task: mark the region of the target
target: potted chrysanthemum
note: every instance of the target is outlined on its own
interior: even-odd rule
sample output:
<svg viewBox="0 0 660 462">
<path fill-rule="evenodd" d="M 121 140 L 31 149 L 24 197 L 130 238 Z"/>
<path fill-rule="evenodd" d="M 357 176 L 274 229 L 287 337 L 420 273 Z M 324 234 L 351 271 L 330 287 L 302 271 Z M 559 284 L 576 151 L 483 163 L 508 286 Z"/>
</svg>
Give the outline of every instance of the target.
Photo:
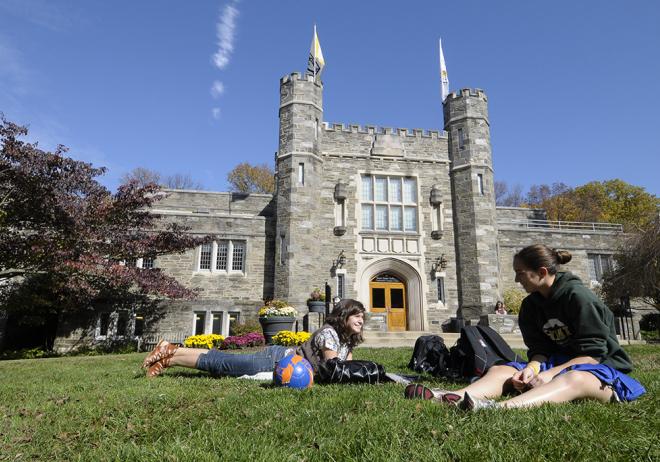
<svg viewBox="0 0 660 462">
<path fill-rule="evenodd" d="M 282 330 L 291 330 L 297 314 L 297 310 L 289 305 L 286 301 L 280 300 L 272 300 L 264 305 L 259 311 L 259 321 L 261 325 L 266 343 L 272 345 L 272 337 Z"/>
<path fill-rule="evenodd" d="M 307 304 L 309 312 L 320 313 L 325 313 L 325 296 L 319 288 L 315 288 L 310 294 L 310 298 L 307 300 Z"/>
</svg>

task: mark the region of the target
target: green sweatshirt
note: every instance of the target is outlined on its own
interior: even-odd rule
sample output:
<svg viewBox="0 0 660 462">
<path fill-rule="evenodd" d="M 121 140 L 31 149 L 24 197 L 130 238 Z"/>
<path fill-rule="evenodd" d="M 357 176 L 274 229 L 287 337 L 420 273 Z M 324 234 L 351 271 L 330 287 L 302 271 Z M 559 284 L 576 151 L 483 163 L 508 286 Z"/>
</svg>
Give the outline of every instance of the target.
<svg viewBox="0 0 660 462">
<path fill-rule="evenodd" d="M 537 292 L 530 294 L 523 300 L 519 317 L 519 324 L 525 344 L 529 347 L 528 354 L 530 360 L 536 353 L 549 357 L 555 354 L 562 354 L 571 357 L 590 356 L 602 363 L 625 373 L 632 371 L 632 364 L 628 356 L 618 343 L 615 330 L 613 313 L 592 291 L 585 287 L 580 279 L 569 272 L 558 272 L 551 288 L 551 295 L 547 299 Z"/>
</svg>

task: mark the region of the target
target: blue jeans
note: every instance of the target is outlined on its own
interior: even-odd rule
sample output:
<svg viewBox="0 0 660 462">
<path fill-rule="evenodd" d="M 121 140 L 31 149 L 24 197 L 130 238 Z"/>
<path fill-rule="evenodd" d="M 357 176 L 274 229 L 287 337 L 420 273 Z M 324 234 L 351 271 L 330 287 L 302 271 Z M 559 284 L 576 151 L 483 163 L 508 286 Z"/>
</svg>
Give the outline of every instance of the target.
<svg viewBox="0 0 660 462">
<path fill-rule="evenodd" d="M 199 356 L 197 363 L 196 368 L 200 370 L 206 371 L 213 375 L 237 377 L 244 375 L 252 375 L 262 372 L 272 372 L 275 368 L 275 364 L 286 355 L 289 348 L 282 346 L 268 346 L 264 350 L 251 354 L 229 353 L 222 351 L 213 349 L 206 353 Z"/>
</svg>

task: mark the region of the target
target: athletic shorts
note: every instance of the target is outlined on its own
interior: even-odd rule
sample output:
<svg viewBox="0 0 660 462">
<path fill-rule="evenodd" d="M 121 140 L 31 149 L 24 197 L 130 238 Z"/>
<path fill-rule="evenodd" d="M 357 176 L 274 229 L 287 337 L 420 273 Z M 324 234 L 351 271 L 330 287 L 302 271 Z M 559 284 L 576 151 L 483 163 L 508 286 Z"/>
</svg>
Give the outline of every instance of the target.
<svg viewBox="0 0 660 462">
<path fill-rule="evenodd" d="M 616 401 L 632 401 L 636 399 L 646 392 L 645 388 L 638 381 L 627 375 L 609 366 L 602 364 L 578 364 L 566 368 L 560 371 L 558 375 L 566 373 L 573 370 L 588 372 L 595 376 L 604 384 L 610 387 L 614 393 L 613 399 Z M 551 368 L 555 367 L 555 364 L 561 364 L 567 362 L 570 358 L 559 355 L 553 355 L 545 362 L 540 363 L 540 371 L 542 372 Z M 528 362 L 509 362 L 504 364 L 520 370 L 527 366 Z"/>
</svg>

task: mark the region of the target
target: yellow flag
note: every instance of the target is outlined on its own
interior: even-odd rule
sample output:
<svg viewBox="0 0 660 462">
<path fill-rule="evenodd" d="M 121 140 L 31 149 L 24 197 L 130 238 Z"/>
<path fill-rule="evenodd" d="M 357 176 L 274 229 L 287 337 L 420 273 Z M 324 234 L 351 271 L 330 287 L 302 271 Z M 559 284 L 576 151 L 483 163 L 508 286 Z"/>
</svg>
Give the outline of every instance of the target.
<svg viewBox="0 0 660 462">
<path fill-rule="evenodd" d="M 325 64 L 320 44 L 316 30 L 316 26 L 314 26 L 314 33 L 312 42 L 310 48 L 310 53 L 308 63 L 307 72 L 309 75 L 313 75 L 315 79 L 319 77 Z"/>
</svg>

